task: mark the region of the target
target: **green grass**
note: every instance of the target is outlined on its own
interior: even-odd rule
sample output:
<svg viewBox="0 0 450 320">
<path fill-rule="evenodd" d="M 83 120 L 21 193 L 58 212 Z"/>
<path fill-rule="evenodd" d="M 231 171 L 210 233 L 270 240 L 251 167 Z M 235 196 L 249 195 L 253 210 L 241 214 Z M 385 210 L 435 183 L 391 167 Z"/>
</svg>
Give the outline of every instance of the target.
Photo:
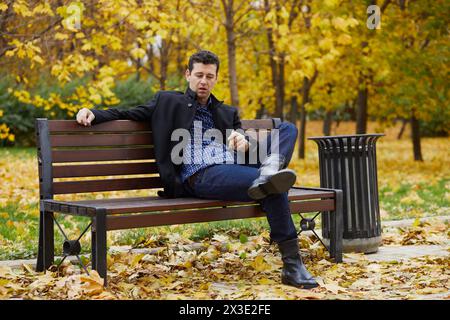
<svg viewBox="0 0 450 320">
<path fill-rule="evenodd" d="M 415 185 L 406 183 L 394 188 L 390 186 L 381 187 L 379 192 L 380 200 L 380 207 L 389 213 L 389 219 L 394 220 L 409 218 L 416 218 L 419 216 L 432 216 L 447 215 L 450 206 L 450 202 L 446 194 L 448 192 L 446 187 L 449 183 L 450 179 L 442 179 L 434 184 L 428 184 L 424 182 Z"/>
<path fill-rule="evenodd" d="M 12 155 L 17 157 L 19 159 L 23 159 L 24 157 L 31 158 L 35 158 L 37 154 L 36 148 L 32 147 L 4 147 L 0 148 L 0 155 L 6 152 Z"/>
<path fill-rule="evenodd" d="M 268 230 L 268 224 L 265 218 L 251 218 L 253 219 L 223 221 L 206 223 L 196 223 L 184 225 L 168 226 L 136 229 L 120 231 L 115 238 L 115 245 L 130 245 L 134 247 L 138 247 L 151 235 L 161 235 L 162 240 L 164 240 L 164 235 L 178 233 L 193 241 L 199 241 L 212 238 L 216 234 L 226 234 L 233 238 L 239 239 L 240 235 L 252 236 L 257 235 L 266 230 Z"/>
<path fill-rule="evenodd" d="M 7 213 L 7 215 L 3 214 L 0 218 L 0 237 L 2 244 L 0 247 L 0 260 L 18 259 L 35 258 L 37 253 L 37 245 L 39 237 L 39 230 L 38 203 L 30 205 L 29 210 L 22 210 L 17 204 L 9 203 L 7 206 L 0 207 L 0 212 Z M 89 222 L 86 218 L 78 217 L 56 215 L 56 218 L 63 230 L 70 239 L 75 238 L 82 232 Z M 55 223 L 55 254 L 59 256 L 62 252 L 62 245 L 65 237 L 60 233 Z M 82 239 L 83 253 L 89 252 L 89 243 L 84 239 Z"/>
</svg>

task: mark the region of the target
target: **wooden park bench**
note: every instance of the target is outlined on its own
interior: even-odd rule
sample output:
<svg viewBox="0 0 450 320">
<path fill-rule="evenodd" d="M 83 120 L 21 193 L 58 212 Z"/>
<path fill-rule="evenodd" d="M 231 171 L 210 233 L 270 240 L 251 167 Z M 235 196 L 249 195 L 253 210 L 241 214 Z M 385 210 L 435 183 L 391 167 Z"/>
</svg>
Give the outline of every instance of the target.
<svg viewBox="0 0 450 320">
<path fill-rule="evenodd" d="M 78 125 L 75 120 L 58 120 L 36 119 L 36 134 L 40 190 L 40 218 L 39 245 L 36 271 L 44 271 L 54 263 L 54 224 L 58 226 L 65 238 L 63 249 L 63 257 L 79 255 L 81 249 L 79 239 L 91 226 L 91 268 L 96 270 L 106 283 L 107 271 L 107 231 L 123 229 L 237 219 L 265 216 L 257 202 L 236 202 L 190 198 L 179 198 L 169 199 L 156 196 L 119 198 L 72 201 L 62 201 L 54 199 L 55 195 L 114 191 L 163 188 L 154 157 L 151 128 L 148 123 L 125 120 L 117 120 L 86 127 Z M 342 190 L 295 187 L 289 191 L 290 208 L 292 213 L 322 212 L 322 223 L 328 223 L 329 234 L 323 235 L 330 240 L 329 248 L 330 256 L 337 262 L 342 262 Z M 68 239 L 55 218 L 55 213 L 88 217 L 92 222 L 77 240 Z M 269 130 L 277 126 L 279 119 L 242 120 L 243 129 Z M 317 213 L 313 219 L 302 219 L 300 233 L 304 230 L 313 230 Z M 65 178 L 65 181 L 55 181 L 56 178 Z M 128 176 L 118 179 L 110 176 Z M 79 180 L 90 176 L 89 180 Z M 117 160 L 122 162 L 110 163 Z"/>
</svg>

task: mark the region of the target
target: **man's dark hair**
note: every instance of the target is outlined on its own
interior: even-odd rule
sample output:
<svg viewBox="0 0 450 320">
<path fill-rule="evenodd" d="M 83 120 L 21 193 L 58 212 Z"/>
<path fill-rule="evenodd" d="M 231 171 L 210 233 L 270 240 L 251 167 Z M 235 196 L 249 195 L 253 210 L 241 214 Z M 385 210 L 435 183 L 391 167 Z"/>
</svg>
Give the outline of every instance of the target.
<svg viewBox="0 0 450 320">
<path fill-rule="evenodd" d="M 194 64 L 195 63 L 211 64 L 215 64 L 217 68 L 216 73 L 217 74 L 219 70 L 219 66 L 220 64 L 219 59 L 216 54 L 206 50 L 202 50 L 190 56 L 188 66 L 188 68 L 190 72 L 193 70 Z"/>
</svg>

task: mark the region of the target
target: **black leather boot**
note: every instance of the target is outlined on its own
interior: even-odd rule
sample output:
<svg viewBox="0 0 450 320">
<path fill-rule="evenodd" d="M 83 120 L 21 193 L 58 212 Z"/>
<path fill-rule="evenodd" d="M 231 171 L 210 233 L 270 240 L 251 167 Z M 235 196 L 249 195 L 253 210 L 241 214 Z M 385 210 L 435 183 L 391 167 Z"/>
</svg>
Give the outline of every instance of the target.
<svg viewBox="0 0 450 320">
<path fill-rule="evenodd" d="M 283 156 L 278 154 L 272 154 L 266 158 L 259 169 L 260 175 L 257 179 L 254 180 L 251 186 L 248 190 L 249 197 L 255 200 L 260 200 L 272 194 L 277 194 L 286 192 L 294 185 L 296 178 L 295 170 L 285 169 L 285 161 Z"/>
<path fill-rule="evenodd" d="M 279 248 L 282 256 L 283 263 L 282 276 L 281 276 L 283 284 L 305 289 L 310 289 L 318 286 L 318 284 L 313 277 L 307 270 L 305 266 L 302 261 L 299 251 L 299 246 L 297 238 L 289 240 L 278 243 Z"/>
</svg>

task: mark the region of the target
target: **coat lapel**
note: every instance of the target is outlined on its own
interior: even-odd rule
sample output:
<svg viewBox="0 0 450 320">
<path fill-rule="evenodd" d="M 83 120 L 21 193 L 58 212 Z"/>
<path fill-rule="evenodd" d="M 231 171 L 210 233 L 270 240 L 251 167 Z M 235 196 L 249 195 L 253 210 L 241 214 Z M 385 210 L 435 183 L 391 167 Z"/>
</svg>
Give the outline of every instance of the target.
<svg viewBox="0 0 450 320">
<path fill-rule="evenodd" d="M 189 116 L 186 122 L 187 130 L 192 126 L 192 124 L 198 104 L 195 92 L 188 87 L 185 92 L 185 96 L 187 103 L 187 108 L 190 109 L 187 113 Z M 210 109 L 212 114 L 213 120 L 215 127 L 223 133 L 225 133 L 225 125 L 222 120 L 219 114 L 219 106 L 222 105 L 223 101 L 219 101 L 212 93 L 211 95 L 212 102 Z M 193 104 L 190 107 L 189 104 Z"/>
</svg>

